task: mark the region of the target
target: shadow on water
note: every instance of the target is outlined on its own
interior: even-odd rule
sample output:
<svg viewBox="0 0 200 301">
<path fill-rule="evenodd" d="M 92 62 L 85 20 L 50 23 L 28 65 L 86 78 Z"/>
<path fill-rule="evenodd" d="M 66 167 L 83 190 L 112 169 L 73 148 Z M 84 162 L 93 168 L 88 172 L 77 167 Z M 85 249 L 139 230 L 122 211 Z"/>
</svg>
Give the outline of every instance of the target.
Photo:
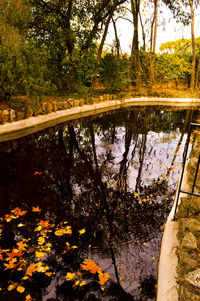
<svg viewBox="0 0 200 301">
<path fill-rule="evenodd" d="M 54 258 L 49 258 L 48 263 L 55 271 L 54 277 L 43 280 L 40 276 L 34 278 L 29 289 L 37 300 L 125 300 L 146 301 L 155 300 L 157 273 L 157 267 L 160 243 L 165 222 L 171 207 L 182 160 L 184 148 L 187 136 L 188 127 L 196 112 L 192 110 L 176 110 L 169 107 L 136 107 L 74 122 L 63 124 L 39 133 L 17 140 L 0 144 L 0 208 L 2 217 L 16 206 L 27 210 L 33 206 L 39 205 L 44 213 L 41 217 L 51 219 L 54 224 L 67 220 L 74 231 L 85 228 L 86 232 L 84 236 L 76 235 L 69 242 L 78 245 L 78 251 L 73 254 L 62 256 L 62 264 L 54 260 L 63 242 L 61 238 L 54 241 Z M 65 282 L 63 278 L 67 271 L 75 271 L 85 257 L 95 260 L 111 277 L 103 292 L 95 277 L 80 289 L 74 289 L 71 282 Z M 9 226 L 11 230 L 2 235 L 1 245 L 2 249 L 11 248 L 18 232 L 17 228 Z M 2 289 L 2 300 L 25 300 L 18 293 L 6 291 Z M 6 277 L 2 267 L 0 272 L 4 277 L 0 286 L 5 288 L 10 276 L 10 272 L 6 271 Z M 31 226 L 28 230 L 27 237 L 31 237 Z"/>
</svg>

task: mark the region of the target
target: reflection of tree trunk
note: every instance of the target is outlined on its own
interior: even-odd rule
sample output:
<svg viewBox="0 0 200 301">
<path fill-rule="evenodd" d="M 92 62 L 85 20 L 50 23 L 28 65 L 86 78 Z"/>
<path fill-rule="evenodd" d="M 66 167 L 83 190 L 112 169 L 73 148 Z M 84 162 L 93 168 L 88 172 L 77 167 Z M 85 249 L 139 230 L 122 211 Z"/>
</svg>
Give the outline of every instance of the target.
<svg viewBox="0 0 200 301">
<path fill-rule="evenodd" d="M 140 189 L 141 183 L 142 171 L 144 160 L 146 149 L 147 136 L 148 132 L 148 128 L 149 120 L 151 116 L 151 111 L 148 110 L 145 115 L 144 120 L 144 134 L 142 134 L 142 140 L 139 155 L 139 161 L 140 165 L 138 171 L 138 175 L 136 181 L 136 186 L 135 190 L 137 193 Z"/>
<path fill-rule="evenodd" d="M 95 165 L 96 167 L 96 171 L 100 178 L 100 175 L 101 177 L 99 170 L 98 161 L 96 152 L 95 137 L 92 123 L 89 128 L 90 130 L 91 140 L 93 152 Z"/>
<path fill-rule="evenodd" d="M 120 168 L 118 177 L 118 181 L 117 185 L 118 189 L 120 192 L 125 191 L 127 191 L 127 172 L 128 168 L 127 163 L 127 157 L 129 152 L 133 134 L 133 127 L 135 116 L 135 111 L 131 111 L 130 114 L 127 127 L 126 126 L 125 141 L 125 150 L 123 156 L 123 158 L 120 164 Z"/>
<path fill-rule="evenodd" d="M 186 115 L 184 122 L 184 123 L 181 135 L 178 143 L 172 159 L 171 164 L 167 171 L 165 175 L 166 179 L 168 177 L 170 172 L 174 166 L 174 163 L 176 159 L 178 152 L 183 140 L 184 136 L 184 134 L 188 132 L 190 124 L 192 120 L 193 115 L 193 111 L 187 110 Z M 166 180 L 164 179 L 163 179 L 162 183 Z"/>
</svg>

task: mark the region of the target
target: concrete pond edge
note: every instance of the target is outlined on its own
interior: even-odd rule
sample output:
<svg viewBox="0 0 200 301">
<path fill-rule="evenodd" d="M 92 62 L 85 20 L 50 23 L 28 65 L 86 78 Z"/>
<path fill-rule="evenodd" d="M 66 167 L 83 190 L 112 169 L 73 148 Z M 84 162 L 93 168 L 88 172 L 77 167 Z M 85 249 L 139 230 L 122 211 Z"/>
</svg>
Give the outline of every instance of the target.
<svg viewBox="0 0 200 301">
<path fill-rule="evenodd" d="M 175 201 L 172 208 L 172 209 L 168 217 L 165 227 L 164 233 L 162 238 L 160 254 L 159 262 L 158 267 L 158 271 L 157 294 L 157 301 L 178 301 L 179 298 L 178 291 L 177 274 L 178 258 L 176 253 L 179 243 L 177 236 L 178 232 L 178 222 L 173 220 L 174 216 L 175 208 Z"/>
<path fill-rule="evenodd" d="M 58 124 L 64 122 L 104 112 L 117 109 L 121 107 L 125 107 L 133 105 L 166 105 L 168 104 L 174 106 L 193 106 L 200 105 L 200 99 L 190 98 L 160 98 L 140 97 L 138 98 L 134 98 L 118 100 L 111 100 L 89 105 L 77 106 L 53 112 L 48 114 L 31 117 L 17 121 L 10 122 L 0 125 L 0 142 L 15 139 L 43 130 L 47 128 Z"/>
</svg>

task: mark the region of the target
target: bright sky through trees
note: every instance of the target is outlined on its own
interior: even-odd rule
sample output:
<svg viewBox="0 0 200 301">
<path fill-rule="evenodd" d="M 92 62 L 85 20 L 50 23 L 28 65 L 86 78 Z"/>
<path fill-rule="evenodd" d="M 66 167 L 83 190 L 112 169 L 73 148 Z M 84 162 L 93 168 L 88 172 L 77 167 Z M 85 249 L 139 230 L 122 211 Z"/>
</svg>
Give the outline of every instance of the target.
<svg viewBox="0 0 200 301">
<path fill-rule="evenodd" d="M 162 9 L 162 14 L 158 29 L 158 33 L 157 37 L 156 48 L 157 52 L 159 51 L 159 47 L 164 43 L 171 41 L 177 40 L 182 38 L 189 39 L 191 38 L 191 29 L 190 25 L 186 26 L 181 23 L 177 23 L 169 9 L 165 5 Z M 128 20 L 118 19 L 116 23 L 122 51 L 130 54 L 131 50 L 131 46 L 133 35 L 133 25 Z M 113 25 L 114 24 L 110 23 L 108 37 L 107 35 L 106 43 L 105 47 L 109 48 L 113 44 L 114 38 L 114 32 Z M 195 37 L 200 37 L 200 12 L 196 11 L 195 16 Z M 139 38 L 142 46 L 142 33 L 140 28 Z M 131 15 L 127 12 L 127 18 L 131 19 Z M 160 24 L 163 19 L 165 24 Z"/>
</svg>

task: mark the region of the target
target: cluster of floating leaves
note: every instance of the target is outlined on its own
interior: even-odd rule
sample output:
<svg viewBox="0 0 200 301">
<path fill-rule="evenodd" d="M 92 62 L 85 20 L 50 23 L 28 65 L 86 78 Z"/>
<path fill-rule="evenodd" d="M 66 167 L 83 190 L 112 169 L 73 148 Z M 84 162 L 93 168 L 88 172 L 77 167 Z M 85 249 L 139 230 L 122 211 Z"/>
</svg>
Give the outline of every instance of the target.
<svg viewBox="0 0 200 301">
<path fill-rule="evenodd" d="M 0 288 L 1 293 L 16 290 L 19 294 L 24 296 L 24 300 L 29 301 L 34 299 L 28 290 L 31 279 L 36 272 L 44 275 L 44 277 L 52 277 L 56 274 L 46 262 L 47 257 L 52 255 L 55 256 L 52 244 L 56 237 L 58 238 L 62 236 L 64 237 L 65 244 L 64 248 L 60 251 L 60 255 L 68 253 L 78 249 L 78 246 L 69 244 L 68 238 L 72 235 L 72 229 L 66 220 L 58 224 L 51 223 L 49 219 L 40 219 L 41 209 L 37 206 L 32 208 L 30 213 L 34 215 L 33 221 L 31 225 L 33 229 L 31 238 L 27 238 L 20 229 L 25 230 L 28 226 L 30 229 L 30 222 L 26 221 L 24 217 L 27 215 L 28 211 L 22 209 L 17 207 L 0 219 L 0 264 L 1 272 L 4 273 L 10 272 L 10 276 L 8 283 Z M 78 271 L 74 272 L 69 271 L 65 276 L 66 281 L 73 281 L 73 288 L 81 287 L 87 284 L 87 282 L 83 280 L 85 273 L 97 274 L 99 283 L 103 291 L 103 286 L 110 277 L 108 273 L 104 273 L 94 260 L 88 259 L 85 258 Z M 3 248 L 1 241 L 3 235 L 6 234 L 6 226 L 11 224 L 13 221 L 18 229 L 17 236 L 15 233 L 14 244 L 10 249 Z M 87 231 L 84 229 L 80 229 L 78 235 L 82 235 Z M 16 282 L 16 274 L 18 273 L 18 280 Z M 15 275 L 14 280 L 12 278 L 13 274 Z"/>
</svg>

